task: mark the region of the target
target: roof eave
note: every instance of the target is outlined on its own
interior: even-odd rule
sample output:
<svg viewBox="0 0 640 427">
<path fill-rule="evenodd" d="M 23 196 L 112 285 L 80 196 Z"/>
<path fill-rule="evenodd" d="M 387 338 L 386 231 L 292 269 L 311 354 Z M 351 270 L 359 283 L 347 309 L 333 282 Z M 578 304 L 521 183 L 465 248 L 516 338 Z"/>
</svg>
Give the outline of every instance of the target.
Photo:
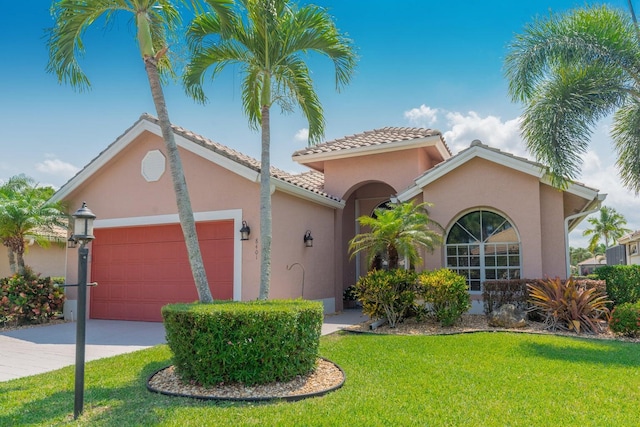
<svg viewBox="0 0 640 427">
<path fill-rule="evenodd" d="M 427 137 L 386 143 L 353 148 L 348 148 L 334 151 L 308 154 L 293 155 L 292 160 L 300 164 L 306 165 L 307 163 L 318 162 L 348 158 L 366 155 L 378 154 L 409 149 L 434 146 L 442 156 L 444 160 L 451 156 L 442 139 L 441 134 L 437 134 Z"/>
</svg>

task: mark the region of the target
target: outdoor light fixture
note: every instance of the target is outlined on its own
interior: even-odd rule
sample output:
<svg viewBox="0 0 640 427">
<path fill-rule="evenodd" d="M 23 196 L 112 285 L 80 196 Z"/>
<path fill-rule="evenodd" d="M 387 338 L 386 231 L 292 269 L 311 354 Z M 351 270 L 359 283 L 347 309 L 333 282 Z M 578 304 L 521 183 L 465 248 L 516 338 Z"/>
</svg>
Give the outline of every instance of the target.
<svg viewBox="0 0 640 427">
<path fill-rule="evenodd" d="M 67 241 L 67 248 L 73 249 L 77 247 L 77 243 L 73 236 L 71 236 Z"/>
<path fill-rule="evenodd" d="M 313 247 L 313 238 L 311 235 L 311 234 L 310 230 L 307 230 L 304 236 L 304 241 L 305 247 Z"/>
<path fill-rule="evenodd" d="M 80 242 L 82 244 L 86 243 L 94 239 L 93 232 L 93 225 L 96 215 L 87 207 L 86 202 L 83 202 L 81 207 L 71 216 L 75 219 L 74 226 L 74 233 L 72 237 L 76 242 Z"/>
<path fill-rule="evenodd" d="M 240 240 L 244 241 L 249 240 L 250 231 L 250 227 L 248 226 L 246 221 L 242 221 L 242 226 L 240 230 L 241 238 Z"/>
<path fill-rule="evenodd" d="M 78 317 L 76 329 L 76 347 L 75 380 L 74 419 L 77 419 L 79 415 L 83 412 L 84 389 L 85 354 L 86 320 L 87 286 L 94 286 L 94 284 L 87 285 L 87 275 L 89 250 L 86 245 L 96 237 L 93 234 L 93 224 L 96 217 L 90 209 L 86 206 L 86 202 L 83 202 L 81 208 L 76 211 L 72 216 L 75 220 L 74 227 L 74 233 L 68 241 L 69 246 L 73 240 L 74 248 L 76 243 L 80 243 L 78 254 L 78 285 L 65 285 L 68 286 L 78 286 L 77 303 Z"/>
</svg>

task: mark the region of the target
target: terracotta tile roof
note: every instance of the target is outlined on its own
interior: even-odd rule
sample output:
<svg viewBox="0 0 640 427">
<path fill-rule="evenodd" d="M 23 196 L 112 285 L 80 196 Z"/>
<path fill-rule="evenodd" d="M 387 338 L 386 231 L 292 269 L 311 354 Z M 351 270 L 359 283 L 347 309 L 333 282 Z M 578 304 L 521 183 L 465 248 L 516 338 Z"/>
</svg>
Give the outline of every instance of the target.
<svg viewBox="0 0 640 427">
<path fill-rule="evenodd" d="M 174 133 L 202 146 L 237 163 L 259 172 L 261 169 L 261 163 L 257 160 L 224 145 L 220 144 L 179 126 L 172 125 Z M 340 201 L 340 198 L 324 192 L 324 174 L 314 171 L 297 174 L 289 173 L 272 166 L 270 170 L 272 177 L 283 181 L 332 200 Z M 141 116 L 140 120 L 146 120 L 159 125 L 159 120 L 151 115 L 145 113 Z"/>
<path fill-rule="evenodd" d="M 386 127 L 344 137 L 299 150 L 293 153 L 293 157 L 315 154 L 335 152 L 357 148 L 380 146 L 401 141 L 406 141 L 434 136 L 442 136 L 440 131 L 432 129 L 404 127 Z M 446 149 L 451 153 L 449 149 L 445 144 Z"/>
</svg>

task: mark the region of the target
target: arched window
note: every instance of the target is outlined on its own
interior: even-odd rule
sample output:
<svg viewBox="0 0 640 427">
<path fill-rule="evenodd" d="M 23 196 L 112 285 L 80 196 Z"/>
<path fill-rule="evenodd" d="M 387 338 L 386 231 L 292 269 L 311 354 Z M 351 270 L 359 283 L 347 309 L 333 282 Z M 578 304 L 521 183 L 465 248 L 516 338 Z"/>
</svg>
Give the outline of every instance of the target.
<svg viewBox="0 0 640 427">
<path fill-rule="evenodd" d="M 479 210 L 464 215 L 456 221 L 447 234 L 445 247 L 447 267 L 466 277 L 469 289 L 473 293 L 478 293 L 482 290 L 481 285 L 483 281 L 490 280 L 517 279 L 521 277 L 521 249 L 520 240 L 517 232 L 509 220 L 494 212 L 483 210 Z"/>
</svg>

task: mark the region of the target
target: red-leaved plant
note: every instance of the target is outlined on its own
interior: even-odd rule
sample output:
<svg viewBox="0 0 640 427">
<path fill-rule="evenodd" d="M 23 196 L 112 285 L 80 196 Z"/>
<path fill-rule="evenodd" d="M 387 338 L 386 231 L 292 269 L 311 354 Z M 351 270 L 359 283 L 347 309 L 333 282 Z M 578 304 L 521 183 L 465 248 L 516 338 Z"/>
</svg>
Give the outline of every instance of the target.
<svg viewBox="0 0 640 427">
<path fill-rule="evenodd" d="M 577 285 L 574 279 L 571 277 L 565 281 L 558 278 L 537 281 L 527 285 L 529 293 L 529 302 L 533 305 L 532 310 L 540 312 L 548 329 L 574 331 L 578 334 L 582 331 L 594 333 L 603 330 L 599 320 L 608 321 L 610 313 L 606 305 L 610 302 L 605 293 L 596 288 L 588 288 Z"/>
</svg>

